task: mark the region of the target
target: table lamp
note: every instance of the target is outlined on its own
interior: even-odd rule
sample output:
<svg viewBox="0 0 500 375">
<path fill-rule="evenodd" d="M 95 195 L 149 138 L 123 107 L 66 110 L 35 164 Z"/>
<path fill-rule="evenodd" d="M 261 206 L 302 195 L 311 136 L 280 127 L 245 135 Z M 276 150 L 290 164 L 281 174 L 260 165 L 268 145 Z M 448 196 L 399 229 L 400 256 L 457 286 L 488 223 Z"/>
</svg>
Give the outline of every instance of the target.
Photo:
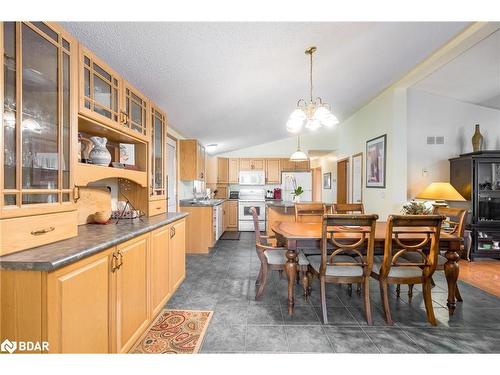
<svg viewBox="0 0 500 375">
<path fill-rule="evenodd" d="M 446 201 L 467 201 L 450 183 L 446 182 L 434 182 L 429 185 L 420 193 L 415 197 L 418 199 L 426 199 L 435 201 L 434 206 L 447 206 Z"/>
</svg>

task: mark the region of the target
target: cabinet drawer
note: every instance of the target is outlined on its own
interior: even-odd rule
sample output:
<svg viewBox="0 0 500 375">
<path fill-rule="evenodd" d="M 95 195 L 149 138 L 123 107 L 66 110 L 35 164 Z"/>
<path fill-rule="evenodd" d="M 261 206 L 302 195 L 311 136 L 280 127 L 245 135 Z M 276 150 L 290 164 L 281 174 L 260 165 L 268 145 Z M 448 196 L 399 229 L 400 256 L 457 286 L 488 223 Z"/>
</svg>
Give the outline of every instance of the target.
<svg viewBox="0 0 500 375">
<path fill-rule="evenodd" d="M 153 216 L 158 214 L 165 213 L 167 209 L 167 201 L 163 199 L 162 200 L 158 200 L 152 201 L 149 202 L 148 216 Z"/>
<path fill-rule="evenodd" d="M 16 218 L 0 220 L 0 256 L 21 250 L 43 245 L 76 236 L 77 234 L 77 210 L 67 212 Z"/>
</svg>

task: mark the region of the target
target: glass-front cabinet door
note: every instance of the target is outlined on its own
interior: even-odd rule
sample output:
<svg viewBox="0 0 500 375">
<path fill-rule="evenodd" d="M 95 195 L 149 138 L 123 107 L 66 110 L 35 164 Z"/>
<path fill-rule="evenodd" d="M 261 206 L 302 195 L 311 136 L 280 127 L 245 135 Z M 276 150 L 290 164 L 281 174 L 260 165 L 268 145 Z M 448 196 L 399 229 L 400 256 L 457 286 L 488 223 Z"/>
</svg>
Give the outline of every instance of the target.
<svg viewBox="0 0 500 375">
<path fill-rule="evenodd" d="M 75 131 L 74 101 L 75 67 L 74 55 L 76 44 L 71 37 L 55 26 L 40 22 L 3 22 L 2 27 L 2 47 L 3 82 L 1 95 L 3 100 L 2 123 L 3 142 L 2 147 L 2 170 L 1 217 L 20 216 L 27 213 L 61 211 L 73 208 L 73 163 Z"/>
<path fill-rule="evenodd" d="M 165 151 L 166 143 L 166 135 L 167 131 L 166 118 L 165 114 L 153 105 L 151 108 L 151 122 L 152 126 L 151 137 L 151 179 L 150 196 L 158 198 L 166 196 L 166 155 Z"/>
<path fill-rule="evenodd" d="M 120 111 L 120 102 L 121 79 L 118 74 L 106 65 L 89 51 L 80 45 L 80 112 L 86 116 L 108 125 L 117 126 L 125 123 L 125 118 Z"/>
<path fill-rule="evenodd" d="M 148 136 L 148 127 L 147 123 L 148 111 L 148 100 L 130 85 L 126 82 L 124 82 L 124 92 L 122 104 L 123 108 L 122 111 L 123 121 L 123 125 L 142 138 L 146 140 Z"/>
<path fill-rule="evenodd" d="M 476 205 L 475 205 L 477 221 L 482 224 L 500 224 L 500 163 L 497 161 L 482 160 L 477 162 L 476 169 L 477 176 L 476 178 L 477 184 L 476 189 L 478 193 Z"/>
</svg>

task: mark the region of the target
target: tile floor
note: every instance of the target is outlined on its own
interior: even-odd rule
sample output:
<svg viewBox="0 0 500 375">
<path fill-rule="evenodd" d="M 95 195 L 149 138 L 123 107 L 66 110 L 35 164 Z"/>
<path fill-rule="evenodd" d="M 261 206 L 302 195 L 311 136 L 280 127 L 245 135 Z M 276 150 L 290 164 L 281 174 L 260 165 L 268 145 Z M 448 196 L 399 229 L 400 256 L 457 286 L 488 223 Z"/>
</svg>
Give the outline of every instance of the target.
<svg viewBox="0 0 500 375">
<path fill-rule="evenodd" d="M 328 285 L 327 296 L 329 324 L 323 325 L 321 319 L 318 282 L 314 282 L 312 295 L 308 301 L 303 300 L 301 287 L 296 287 L 296 303 L 294 316 L 289 316 L 287 312 L 287 283 L 285 275 L 281 280 L 277 272 L 271 271 L 268 286 L 261 301 L 254 301 L 255 289 L 254 284 L 260 265 L 255 250 L 253 233 L 242 233 L 239 241 L 228 240 L 219 242 L 209 255 L 187 256 L 186 279 L 167 304 L 167 308 L 206 309 L 214 311 L 214 316 L 210 324 L 201 349 L 201 353 L 289 353 L 425 353 L 500 353 L 500 299 L 461 281 L 459 285 L 464 301 L 458 304 L 455 314 L 449 318 L 446 306 L 446 285 L 443 273 L 435 273 L 436 286 L 433 290 L 434 310 L 439 323 L 435 328 L 427 323 L 419 286 L 415 286 L 414 297 L 409 305 L 406 286 L 402 286 L 401 298 L 397 299 L 392 288 L 391 308 L 395 325 L 391 327 L 386 325 L 382 313 L 377 282 L 373 282 L 370 292 L 374 325 L 368 327 L 365 321 L 362 298 L 355 293 L 349 298 L 346 286 Z"/>
</svg>

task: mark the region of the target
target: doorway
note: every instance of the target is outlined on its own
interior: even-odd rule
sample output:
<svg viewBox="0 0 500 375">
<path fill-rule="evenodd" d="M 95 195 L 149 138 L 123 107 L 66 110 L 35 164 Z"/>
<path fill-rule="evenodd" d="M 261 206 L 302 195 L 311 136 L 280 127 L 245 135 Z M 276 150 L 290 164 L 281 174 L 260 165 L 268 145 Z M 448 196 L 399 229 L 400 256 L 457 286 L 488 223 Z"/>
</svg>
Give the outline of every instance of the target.
<svg viewBox="0 0 500 375">
<path fill-rule="evenodd" d="M 312 176 L 312 201 L 315 202 L 321 202 L 322 200 L 322 169 L 321 167 L 311 168 Z"/>
<path fill-rule="evenodd" d="M 337 162 L 337 203 L 343 204 L 348 203 L 348 181 L 349 163 L 349 159 L 347 158 Z"/>
<path fill-rule="evenodd" d="M 177 149 L 177 139 L 169 135 L 168 134 L 167 141 L 167 192 L 168 212 L 176 212 L 177 210 Z"/>
</svg>

